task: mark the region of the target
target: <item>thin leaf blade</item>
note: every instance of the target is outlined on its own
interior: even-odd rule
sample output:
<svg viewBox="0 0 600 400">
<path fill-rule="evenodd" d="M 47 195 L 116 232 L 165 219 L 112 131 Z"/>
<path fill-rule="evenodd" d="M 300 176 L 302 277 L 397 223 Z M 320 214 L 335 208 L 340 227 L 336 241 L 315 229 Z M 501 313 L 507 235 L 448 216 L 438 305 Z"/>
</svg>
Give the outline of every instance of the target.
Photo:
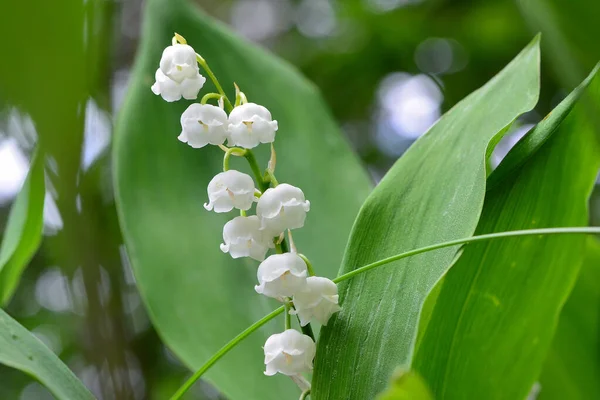
<svg viewBox="0 0 600 400">
<path fill-rule="evenodd" d="M 22 371 L 32 376 L 49 389 L 57 399 L 66 400 L 83 400 L 94 399 L 94 397 L 61 360 L 38 339 L 0 308 L 0 363 Z"/>
<path fill-rule="evenodd" d="M 32 158 L 30 170 L 21 190 L 11 208 L 7 224 L 0 249 L 0 305 L 5 305 L 10 299 L 17 287 L 23 271 L 39 247 L 42 237 L 44 200 L 45 191 L 44 158 L 40 153 Z"/>
<path fill-rule="evenodd" d="M 363 206 L 353 228 L 342 268 L 345 272 L 389 256 L 423 246 L 471 235 L 477 224 L 485 192 L 485 159 L 490 143 L 494 143 L 516 117 L 534 107 L 539 93 L 539 50 L 537 38 L 503 70 L 486 85 L 463 100 L 439 120 L 436 125 L 413 145 L 388 173 Z M 356 278 L 340 286 L 342 310 L 322 332 L 319 342 L 313 381 L 313 395 L 316 399 L 337 398 L 363 399 L 372 397 L 384 388 L 394 367 L 410 363 L 421 309 L 426 296 L 450 265 L 457 249 L 451 248 L 399 261 L 381 269 Z"/>
<path fill-rule="evenodd" d="M 539 380 L 541 387 L 538 400 L 589 399 L 600 398 L 600 326 L 600 244 L 596 238 L 589 238 L 586 248 L 584 264 L 576 284 L 567 302 L 562 310 L 554 338 Z"/>
<path fill-rule="evenodd" d="M 438 399 L 473 398 L 503 399 L 508 398 L 525 398 L 535 383 L 550 344 L 560 311 L 574 285 L 583 259 L 585 237 L 558 237 L 541 236 L 518 240 L 508 239 L 467 246 L 462 255 L 446 276 L 413 364 L 414 369 L 423 376 Z M 581 101 L 564 120 L 552 136 L 525 164 L 487 193 L 483 211 L 476 233 L 482 234 L 509 230 L 567 226 L 586 226 L 588 219 L 588 200 L 600 163 L 600 150 L 594 125 L 587 117 L 585 101 Z M 585 99 L 600 98 L 600 80 L 596 77 L 590 84 Z"/>
</svg>

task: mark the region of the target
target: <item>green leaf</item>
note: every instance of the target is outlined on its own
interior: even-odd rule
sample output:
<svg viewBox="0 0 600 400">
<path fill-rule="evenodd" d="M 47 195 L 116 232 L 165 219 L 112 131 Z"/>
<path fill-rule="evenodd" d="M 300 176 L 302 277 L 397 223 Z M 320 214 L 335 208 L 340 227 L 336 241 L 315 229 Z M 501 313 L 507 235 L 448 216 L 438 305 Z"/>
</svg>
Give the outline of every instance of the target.
<svg viewBox="0 0 600 400">
<path fill-rule="evenodd" d="M 114 147 L 116 198 L 125 241 L 140 291 L 154 324 L 165 343 L 192 369 L 197 369 L 225 343 L 278 305 L 255 292 L 257 262 L 247 259 L 234 260 L 219 250 L 224 222 L 236 215 L 208 213 L 201 205 L 207 200 L 206 188 L 210 179 L 222 170 L 223 152 L 213 145 L 196 150 L 178 141 L 180 115 L 190 102 L 166 103 L 149 89 L 163 49 L 170 43 L 173 32 L 178 32 L 205 58 L 225 88 L 233 95 L 233 81 L 238 84 L 251 101 L 264 105 L 270 109 L 280 128 L 276 142 L 278 180 L 301 187 L 312 204 L 305 227 L 293 232 L 299 250 L 310 258 L 319 275 L 334 277 L 340 264 L 348 233 L 360 206 L 371 189 L 369 178 L 343 138 L 314 87 L 289 66 L 257 47 L 238 38 L 182 0 L 152 0 L 147 3 L 143 39 L 133 75 L 130 91 L 118 120 Z M 230 399 L 280 399 L 299 395 L 299 391 L 288 377 L 265 377 L 262 347 L 268 335 L 281 331 L 284 327 L 282 318 L 249 338 L 225 356 L 206 376 Z M 263 145 L 256 154 L 260 164 L 266 167 L 269 148 Z M 250 173 L 243 159 L 234 158 L 231 167 Z M 212 90 L 207 83 L 200 95 Z"/>
<path fill-rule="evenodd" d="M 60 359 L 40 341 L 26 329 L 13 319 L 4 311 L 0 309 L 0 363 L 22 371 L 32 376 L 48 388 L 57 399 L 71 400 L 94 399 L 94 397 Z"/>
<path fill-rule="evenodd" d="M 586 257 L 576 284 L 567 302 L 563 308 L 553 341 L 540 378 L 541 390 L 538 400 L 593 399 L 600 398 L 600 330 L 600 244 L 597 239 L 589 238 L 586 249 Z"/>
<path fill-rule="evenodd" d="M 430 391 L 422 377 L 413 371 L 402 371 L 402 370 L 395 373 L 396 376 L 393 377 L 390 386 L 386 390 L 386 391 L 378 396 L 376 400 L 433 400 L 433 397 Z"/>
<path fill-rule="evenodd" d="M 37 154 L 32 158 L 30 170 L 21 190 L 11 208 L 2 242 L 0 246 L 0 305 L 6 304 L 16 289 L 23 271 L 37 250 L 41 242 L 42 235 L 45 188 L 44 159 L 43 154 Z"/>
<path fill-rule="evenodd" d="M 501 399 L 521 399 L 526 397 L 538 377 L 553 335 L 561 309 L 574 285 L 583 259 L 585 238 L 580 236 L 562 237 L 539 236 L 519 239 L 513 238 L 467 246 L 462 255 L 446 276 L 413 364 L 414 368 L 424 377 L 438 399 L 472 398 Z M 483 211 L 476 234 L 522 229 L 588 225 L 588 201 L 600 164 L 600 150 L 594 125 L 586 117 L 589 95 L 600 100 L 600 79 L 595 78 L 588 88 L 587 93 L 560 125 L 553 135 L 525 164 L 487 193 Z"/>
<path fill-rule="evenodd" d="M 427 133 L 417 141 L 387 174 L 363 206 L 353 228 L 341 272 L 346 272 L 389 256 L 420 247 L 472 235 L 476 227 L 483 203 L 486 173 L 485 158 L 489 143 L 498 141 L 498 135 L 521 114 L 533 108 L 538 98 L 539 86 L 539 51 L 537 38 L 491 81 L 455 106 Z M 322 331 L 318 346 L 313 384 L 314 399 L 368 399 L 383 390 L 392 371 L 397 365 L 407 365 L 411 360 L 421 308 L 428 293 L 449 267 L 458 249 L 454 247 L 398 261 L 378 270 L 353 279 L 339 286 L 343 309 Z"/>
<path fill-rule="evenodd" d="M 491 173 L 487 180 L 487 189 L 489 190 L 524 164 L 554 133 L 584 93 L 600 67 L 599 63 L 587 78 L 574 90 L 522 139 L 514 146 L 503 160 L 501 164 Z"/>
</svg>

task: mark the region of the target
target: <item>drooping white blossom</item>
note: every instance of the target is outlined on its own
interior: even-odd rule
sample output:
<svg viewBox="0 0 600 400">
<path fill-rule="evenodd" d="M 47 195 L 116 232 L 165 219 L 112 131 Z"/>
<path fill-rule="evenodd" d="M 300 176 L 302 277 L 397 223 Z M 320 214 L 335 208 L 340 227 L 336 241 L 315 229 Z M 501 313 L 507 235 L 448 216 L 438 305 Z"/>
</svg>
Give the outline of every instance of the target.
<svg viewBox="0 0 600 400">
<path fill-rule="evenodd" d="M 194 148 L 200 148 L 210 144 L 216 145 L 223 144 L 227 136 L 227 116 L 224 110 L 214 105 L 193 103 L 182 113 L 181 120 L 182 131 L 178 138 L 182 142 L 187 143 Z"/>
<path fill-rule="evenodd" d="M 296 293 L 293 297 L 293 301 L 295 310 L 291 310 L 289 314 L 297 314 L 300 320 L 302 326 L 307 325 L 313 318 L 323 325 L 326 325 L 331 316 L 341 309 L 338 303 L 339 296 L 336 284 L 325 277 L 308 277 L 303 290 Z"/>
<path fill-rule="evenodd" d="M 223 252 L 229 252 L 233 258 L 250 257 L 258 261 L 263 261 L 269 248 L 274 247 L 270 237 L 266 236 L 264 232 L 260 230 L 260 223 L 258 217 L 254 216 L 245 217 L 243 216 L 238 216 L 226 223 L 223 229 L 223 237 L 224 243 L 219 246 Z"/>
<path fill-rule="evenodd" d="M 264 346 L 265 361 L 266 367 L 265 375 L 272 376 L 279 372 L 285 375 L 291 376 L 312 370 L 312 364 L 316 351 L 316 345 L 310 337 L 299 332 L 293 329 L 287 329 L 283 333 L 271 335 L 267 340 Z"/>
<path fill-rule="evenodd" d="M 164 49 L 160 62 L 160 66 L 155 73 L 155 82 L 151 89 L 157 95 L 161 95 L 163 99 L 169 102 L 177 101 L 182 97 L 189 100 L 196 99 L 199 91 L 203 86 L 206 80 L 199 72 L 199 68 L 196 59 L 196 54 L 193 48 L 186 44 L 175 44 Z"/>
<path fill-rule="evenodd" d="M 259 199 L 256 211 L 257 215 L 260 219 L 262 229 L 272 236 L 276 236 L 288 229 L 295 229 L 304 226 L 306 215 L 310 208 L 310 202 L 306 200 L 304 194 L 301 189 L 288 184 L 280 184 L 274 188 L 270 188 L 265 191 Z"/>
<path fill-rule="evenodd" d="M 255 200 L 255 189 L 253 179 L 248 175 L 235 170 L 230 170 L 217 174 L 209 183 L 207 190 L 209 199 L 209 202 L 203 206 L 209 211 L 213 210 L 218 213 L 229 212 L 234 208 L 242 210 L 247 210 L 251 208 L 252 204 Z"/>
<path fill-rule="evenodd" d="M 273 298 L 280 299 L 293 296 L 296 292 L 303 288 L 306 283 L 306 278 L 308 273 L 305 261 L 295 253 L 285 253 L 272 255 L 262 262 L 258 268 L 257 275 L 259 285 L 255 286 L 255 290 L 260 294 Z"/>
<path fill-rule="evenodd" d="M 252 103 L 248 103 L 235 107 L 230 114 L 229 119 L 229 138 L 228 145 L 238 146 L 249 149 L 256 147 L 261 143 L 272 143 L 275 139 L 275 133 L 278 129 L 278 125 L 277 121 L 273 120 L 270 112 L 265 107 Z"/>
</svg>

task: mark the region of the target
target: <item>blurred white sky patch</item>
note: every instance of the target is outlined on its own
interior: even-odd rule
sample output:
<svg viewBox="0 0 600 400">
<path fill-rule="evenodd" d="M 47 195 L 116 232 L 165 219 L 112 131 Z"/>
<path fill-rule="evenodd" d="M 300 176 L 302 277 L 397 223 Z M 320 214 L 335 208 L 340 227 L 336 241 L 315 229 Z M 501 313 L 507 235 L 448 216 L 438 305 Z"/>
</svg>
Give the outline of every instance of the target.
<svg viewBox="0 0 600 400">
<path fill-rule="evenodd" d="M 296 9 L 295 18 L 297 28 L 303 35 L 312 38 L 321 38 L 331 36 L 336 32 L 337 22 L 336 13 L 332 2 L 328 0 L 302 0 Z"/>
<path fill-rule="evenodd" d="M 292 23 L 291 18 L 292 13 L 290 0 L 245 0 L 234 3 L 231 9 L 231 25 L 238 33 L 247 38 L 254 41 L 262 41 L 275 36 L 289 29 Z"/>
<path fill-rule="evenodd" d="M 419 44 L 415 51 L 415 62 L 420 70 L 426 73 L 439 75 L 457 72 L 465 68 L 468 62 L 468 57 L 465 49 L 460 43 L 453 39 L 437 38 L 428 38 Z"/>
<path fill-rule="evenodd" d="M 55 200 L 54 196 L 56 196 L 56 191 L 52 185 L 50 180 L 46 178 L 46 190 L 44 202 L 44 212 L 43 219 L 44 221 L 43 234 L 47 236 L 55 235 L 57 232 L 63 228 L 63 221 L 59 210 Z"/>
<path fill-rule="evenodd" d="M 498 143 L 494 149 L 490 158 L 490 163 L 493 168 L 495 168 L 499 165 L 502 160 L 520 139 L 531 129 L 536 125 L 532 124 L 524 124 L 510 130 L 507 134 L 506 133 L 503 137 Z"/>
<path fill-rule="evenodd" d="M 384 13 L 389 12 L 402 7 L 409 5 L 413 5 L 421 3 L 424 0 L 363 0 L 368 9 L 374 12 L 380 13 Z"/>
<path fill-rule="evenodd" d="M 27 175 L 29 167 L 29 159 L 21 149 L 16 139 L 11 137 L 3 139 L 0 143 L 0 206 L 9 202 L 18 194 Z"/>
<path fill-rule="evenodd" d="M 377 132 L 375 138 L 381 151 L 391 156 L 398 156 L 404 152 L 410 143 L 427 131 L 439 118 L 441 114 L 441 105 L 443 101 L 443 95 L 437 83 L 425 75 L 413 75 L 406 73 L 401 72 L 388 75 L 381 81 L 378 91 L 379 110 Z"/>
<path fill-rule="evenodd" d="M 93 163 L 109 146 L 111 137 L 111 121 L 109 117 L 105 112 L 101 110 L 93 100 L 88 100 L 86 107 L 84 137 L 82 160 L 82 167 L 85 172 Z"/>
<path fill-rule="evenodd" d="M 69 283 L 68 279 L 61 271 L 58 267 L 50 267 L 41 274 L 36 283 L 35 294 L 36 301 L 43 307 L 54 312 L 65 312 L 73 309 L 73 305 L 71 293 L 69 289 Z"/>
</svg>

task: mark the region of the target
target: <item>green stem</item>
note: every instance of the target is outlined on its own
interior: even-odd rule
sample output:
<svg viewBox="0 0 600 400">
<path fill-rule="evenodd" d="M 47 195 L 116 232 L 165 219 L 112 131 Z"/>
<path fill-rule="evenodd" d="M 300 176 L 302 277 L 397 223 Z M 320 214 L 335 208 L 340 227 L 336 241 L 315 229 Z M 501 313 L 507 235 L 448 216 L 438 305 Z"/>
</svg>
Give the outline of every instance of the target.
<svg viewBox="0 0 600 400">
<path fill-rule="evenodd" d="M 284 306 L 280 307 L 253 324 L 238 335 L 232 340 L 224 346 L 216 353 L 198 370 L 185 382 L 171 398 L 171 400 L 176 400 L 181 398 L 197 380 L 221 358 L 229 351 L 233 348 L 240 342 L 260 327 L 280 314 L 284 311 Z"/>
<path fill-rule="evenodd" d="M 311 389 L 308 389 L 304 391 L 299 398 L 299 400 L 303 400 L 307 399 L 307 398 L 310 394 L 311 393 Z"/>
<path fill-rule="evenodd" d="M 306 256 L 302 254 L 298 254 L 298 256 L 302 258 L 306 264 L 307 265 L 307 269 L 309 276 L 314 276 L 316 275 L 313 267 L 312 264 Z"/>
<path fill-rule="evenodd" d="M 218 92 L 223 96 L 225 104 L 230 113 L 233 108 L 231 103 L 215 75 L 208 65 L 205 59 L 198 54 L 197 55 L 197 62 L 200 64 L 215 86 Z"/>
<path fill-rule="evenodd" d="M 534 229 L 511 231 L 487 234 L 445 242 L 424 247 L 413 250 L 383 259 L 356 269 L 340 276 L 334 279 L 333 282 L 338 283 L 344 281 L 364 272 L 404 258 L 439 249 L 453 246 L 509 237 L 513 237 L 535 235 L 575 234 L 600 234 L 600 227 L 568 227 L 566 228 L 556 228 Z"/>
<path fill-rule="evenodd" d="M 289 312 L 290 310 L 290 304 L 289 300 L 287 301 L 286 301 L 284 305 L 285 321 L 285 330 L 291 329 L 291 316 Z"/>
<path fill-rule="evenodd" d="M 259 166 L 255 157 L 253 153 L 250 149 L 246 149 L 244 156 L 247 160 L 257 181 L 259 191 L 263 192 L 270 187 L 269 182 L 265 181 L 262 176 Z"/>
<path fill-rule="evenodd" d="M 273 172 L 272 171 L 267 169 L 266 174 L 270 183 L 272 183 L 273 187 L 275 187 L 279 184 Z"/>
<path fill-rule="evenodd" d="M 204 95 L 201 100 L 201 104 L 205 104 L 211 99 L 218 99 L 223 97 L 224 96 L 218 93 L 208 93 Z"/>
<path fill-rule="evenodd" d="M 459 239 L 420 248 L 406 252 L 372 263 L 340 276 L 333 281 L 337 283 L 351 278 L 359 274 L 395 261 L 408 257 L 435 250 L 448 247 L 503 238 L 536 235 L 580 234 L 600 234 L 600 227 L 567 227 L 563 228 L 552 228 L 511 231 L 488 234 Z M 213 365 L 230 350 L 234 347 L 242 340 L 284 311 L 283 305 L 246 329 L 223 347 L 204 364 L 174 395 L 170 400 L 177 400 Z"/>
<path fill-rule="evenodd" d="M 223 171 L 228 171 L 229 169 L 229 164 L 231 155 L 240 156 L 245 156 L 245 155 L 247 151 L 248 150 L 236 147 L 233 147 L 226 150 L 223 161 Z M 234 154 L 237 152 L 239 154 Z"/>
</svg>

